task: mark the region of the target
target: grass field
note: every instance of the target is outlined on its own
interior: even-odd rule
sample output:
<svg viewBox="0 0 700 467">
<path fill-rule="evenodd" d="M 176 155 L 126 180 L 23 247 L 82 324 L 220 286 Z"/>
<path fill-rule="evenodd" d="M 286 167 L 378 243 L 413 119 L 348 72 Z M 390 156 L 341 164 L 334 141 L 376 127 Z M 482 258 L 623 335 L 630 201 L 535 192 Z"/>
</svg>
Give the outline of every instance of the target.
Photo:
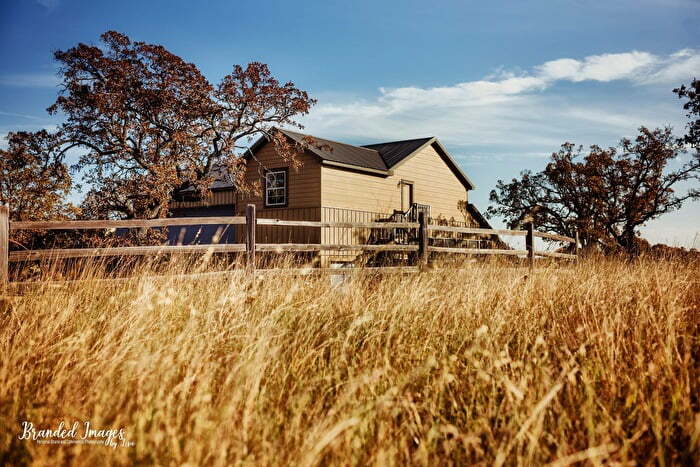
<svg viewBox="0 0 700 467">
<path fill-rule="evenodd" d="M 356 275 L 334 288 L 327 277 L 270 275 L 158 281 L 143 277 L 115 284 L 91 281 L 62 288 L 44 287 L 29 293 L 0 313 L 0 463 L 71 464 L 250 465 L 390 465 L 481 464 L 512 465 L 593 463 L 696 464 L 700 463 L 700 266 L 677 262 L 600 260 L 537 268 L 534 272 L 491 264 L 467 264 L 465 270 L 402 275 Z M 95 427 L 122 428 L 133 446 L 49 445 L 19 439 L 22 421 L 30 421 L 39 428 L 56 427 L 59 422 L 88 421 Z"/>
</svg>

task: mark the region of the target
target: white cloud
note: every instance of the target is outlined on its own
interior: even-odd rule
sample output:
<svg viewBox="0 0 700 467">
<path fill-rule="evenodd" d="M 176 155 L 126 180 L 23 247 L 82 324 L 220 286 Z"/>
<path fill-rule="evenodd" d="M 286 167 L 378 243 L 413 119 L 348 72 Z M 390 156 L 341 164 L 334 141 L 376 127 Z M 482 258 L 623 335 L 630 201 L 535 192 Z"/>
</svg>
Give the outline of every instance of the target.
<svg viewBox="0 0 700 467">
<path fill-rule="evenodd" d="M 700 50 L 685 49 L 666 56 L 639 51 L 588 56 L 581 59 L 563 58 L 549 61 L 524 72 L 499 72 L 481 79 L 434 87 L 411 86 L 396 88 L 380 88 L 376 97 L 352 98 L 340 95 L 327 96 L 303 121 L 309 134 L 360 144 L 437 135 L 464 168 L 474 176 L 478 188 L 469 198 L 484 210 L 488 204 L 488 192 L 499 179 L 509 179 L 525 168 L 539 170 L 547 157 L 565 141 L 583 144 L 614 145 L 622 136 L 633 137 L 639 126 L 658 127 L 670 125 L 679 130 L 684 126 L 684 119 L 680 103 L 671 93 L 672 88 L 700 75 Z M 680 227 L 670 240 L 690 245 L 696 227 Z M 666 225 L 663 219 L 653 222 L 653 229 L 643 231 L 653 239 L 661 239 Z M 698 219 L 700 203 L 695 207 L 684 208 L 681 214 Z M 616 86 L 614 94 L 604 85 L 614 82 L 628 84 L 627 88 Z M 586 82 L 598 82 L 600 86 L 582 86 Z M 562 83 L 568 83 L 563 94 Z"/>
<path fill-rule="evenodd" d="M 680 113 L 670 97 L 670 87 L 687 81 L 700 70 L 700 50 L 685 49 L 668 56 L 661 56 L 639 51 L 594 55 L 581 59 L 565 58 L 549 61 L 519 74 L 504 72 L 479 80 L 429 88 L 415 86 L 379 89 L 379 95 L 375 99 L 327 100 L 316 107 L 305 121 L 310 132 L 331 137 L 369 140 L 398 139 L 429 135 L 438 135 L 449 144 L 464 145 L 522 146 L 522 153 L 545 147 L 553 149 L 566 140 L 602 136 L 596 143 L 604 144 L 635 131 L 639 125 L 656 126 L 679 123 Z M 614 108 L 615 97 L 579 95 L 575 89 L 569 89 L 566 96 L 556 95 L 555 88 L 558 82 L 580 83 L 586 81 L 606 82 L 621 81 L 637 86 L 662 84 L 670 105 L 661 108 L 648 102 L 631 102 L 621 97 L 616 100 L 619 107 Z"/>
<path fill-rule="evenodd" d="M 582 64 L 580 61 L 568 58 L 559 59 L 547 62 L 537 68 L 541 75 L 545 76 L 552 80 L 569 79 L 573 76 L 575 76 L 581 72 Z"/>
<path fill-rule="evenodd" d="M 55 87 L 60 84 L 60 80 L 56 73 L 21 73 L 19 74 L 10 74 L 0 75 L 0 86 L 23 87 Z"/>
<path fill-rule="evenodd" d="M 13 117 L 32 120 L 44 120 L 45 118 L 35 116 L 26 114 L 19 113 L 7 112 L 0 110 L 0 116 L 9 117 Z"/>
<path fill-rule="evenodd" d="M 488 105 L 510 100 L 512 96 L 542 90 L 547 87 L 546 81 L 539 77 L 533 76 L 507 76 L 497 81 L 490 81 L 484 80 L 461 83 L 451 86 L 430 88 L 426 89 L 415 87 L 407 87 L 387 90 L 381 87 L 382 96 L 379 100 L 379 104 L 385 108 L 389 108 L 391 112 L 395 112 L 438 103 L 445 106 L 454 107 L 467 105 L 472 106 Z"/>
<path fill-rule="evenodd" d="M 562 111 L 562 115 L 584 122 L 588 122 L 597 126 L 604 125 L 618 131 L 625 131 L 643 124 L 637 116 L 626 113 L 621 113 L 612 109 L 605 109 L 590 107 L 574 107 Z"/>
<path fill-rule="evenodd" d="M 690 81 L 690 78 L 700 78 L 700 53 L 691 49 L 684 49 L 672 55 L 665 60 L 664 66 L 659 68 L 640 80 L 643 84 L 662 83 L 672 83 L 681 84 L 679 83 Z"/>
<path fill-rule="evenodd" d="M 581 60 L 566 58 L 559 59 L 547 62 L 535 68 L 537 75 L 549 82 L 560 80 L 566 80 L 574 82 L 591 81 L 607 82 L 617 80 L 628 80 L 637 84 L 666 83 L 678 83 L 700 75 L 700 52 L 692 49 L 684 49 L 664 57 L 644 52 L 634 51 L 625 53 L 594 55 Z"/>
<path fill-rule="evenodd" d="M 590 56 L 581 61 L 568 58 L 560 59 L 544 63 L 536 69 L 543 78 L 553 81 L 558 80 L 567 80 L 578 82 L 589 80 L 605 82 L 622 79 L 633 79 L 638 76 L 640 72 L 654 66 L 658 59 L 651 53 L 634 51 L 629 53 L 606 54 Z"/>
</svg>

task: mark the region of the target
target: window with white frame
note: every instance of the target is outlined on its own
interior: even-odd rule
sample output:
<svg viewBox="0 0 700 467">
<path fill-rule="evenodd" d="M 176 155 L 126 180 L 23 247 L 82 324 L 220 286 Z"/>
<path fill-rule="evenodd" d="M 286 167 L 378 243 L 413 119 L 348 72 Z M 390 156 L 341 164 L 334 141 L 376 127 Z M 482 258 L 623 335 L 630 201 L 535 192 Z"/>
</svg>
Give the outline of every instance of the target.
<svg viewBox="0 0 700 467">
<path fill-rule="evenodd" d="M 287 169 L 272 169 L 266 172 L 265 181 L 265 206 L 287 206 Z"/>
</svg>

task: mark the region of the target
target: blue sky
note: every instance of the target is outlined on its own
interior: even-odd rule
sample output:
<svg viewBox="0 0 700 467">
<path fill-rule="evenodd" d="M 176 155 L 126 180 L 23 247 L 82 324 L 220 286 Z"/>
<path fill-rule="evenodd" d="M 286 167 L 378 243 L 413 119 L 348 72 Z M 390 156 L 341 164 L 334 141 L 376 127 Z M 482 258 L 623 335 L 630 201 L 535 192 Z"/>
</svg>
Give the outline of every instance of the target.
<svg viewBox="0 0 700 467">
<path fill-rule="evenodd" d="M 113 28 L 135 39 L 161 44 L 199 67 L 213 83 L 229 72 L 233 64 L 265 61 L 280 80 L 292 80 L 320 101 L 304 122 L 310 134 L 357 144 L 435 135 L 439 137 L 478 186 L 470 198 L 482 211 L 488 206 L 488 193 L 498 178 L 510 179 L 524 169 L 541 170 L 549 154 L 566 141 L 587 144 L 614 145 L 622 136 L 634 136 L 637 127 L 671 125 L 680 132 L 684 122 L 682 110 L 671 89 L 700 75 L 700 0 L 632 0 L 473 1 L 331 1 L 111 2 L 54 0 L 18 0 L 1 2 L 0 16 L 0 135 L 12 130 L 51 127 L 61 120 L 44 112 L 56 97 L 56 70 L 50 53 L 83 42 L 96 43 L 100 33 Z M 700 247 L 700 201 L 647 225 L 642 232 L 653 242 Z"/>
</svg>

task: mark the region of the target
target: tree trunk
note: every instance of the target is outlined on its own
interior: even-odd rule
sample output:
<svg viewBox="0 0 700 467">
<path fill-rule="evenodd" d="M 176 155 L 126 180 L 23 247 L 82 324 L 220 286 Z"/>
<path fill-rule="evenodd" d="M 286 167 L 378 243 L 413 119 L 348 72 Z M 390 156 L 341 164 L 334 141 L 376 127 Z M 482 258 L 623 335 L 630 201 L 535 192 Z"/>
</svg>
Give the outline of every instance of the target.
<svg viewBox="0 0 700 467">
<path fill-rule="evenodd" d="M 622 234 L 620 243 L 621 245 L 629 255 L 637 255 L 639 250 L 634 229 L 625 229 Z"/>
</svg>

